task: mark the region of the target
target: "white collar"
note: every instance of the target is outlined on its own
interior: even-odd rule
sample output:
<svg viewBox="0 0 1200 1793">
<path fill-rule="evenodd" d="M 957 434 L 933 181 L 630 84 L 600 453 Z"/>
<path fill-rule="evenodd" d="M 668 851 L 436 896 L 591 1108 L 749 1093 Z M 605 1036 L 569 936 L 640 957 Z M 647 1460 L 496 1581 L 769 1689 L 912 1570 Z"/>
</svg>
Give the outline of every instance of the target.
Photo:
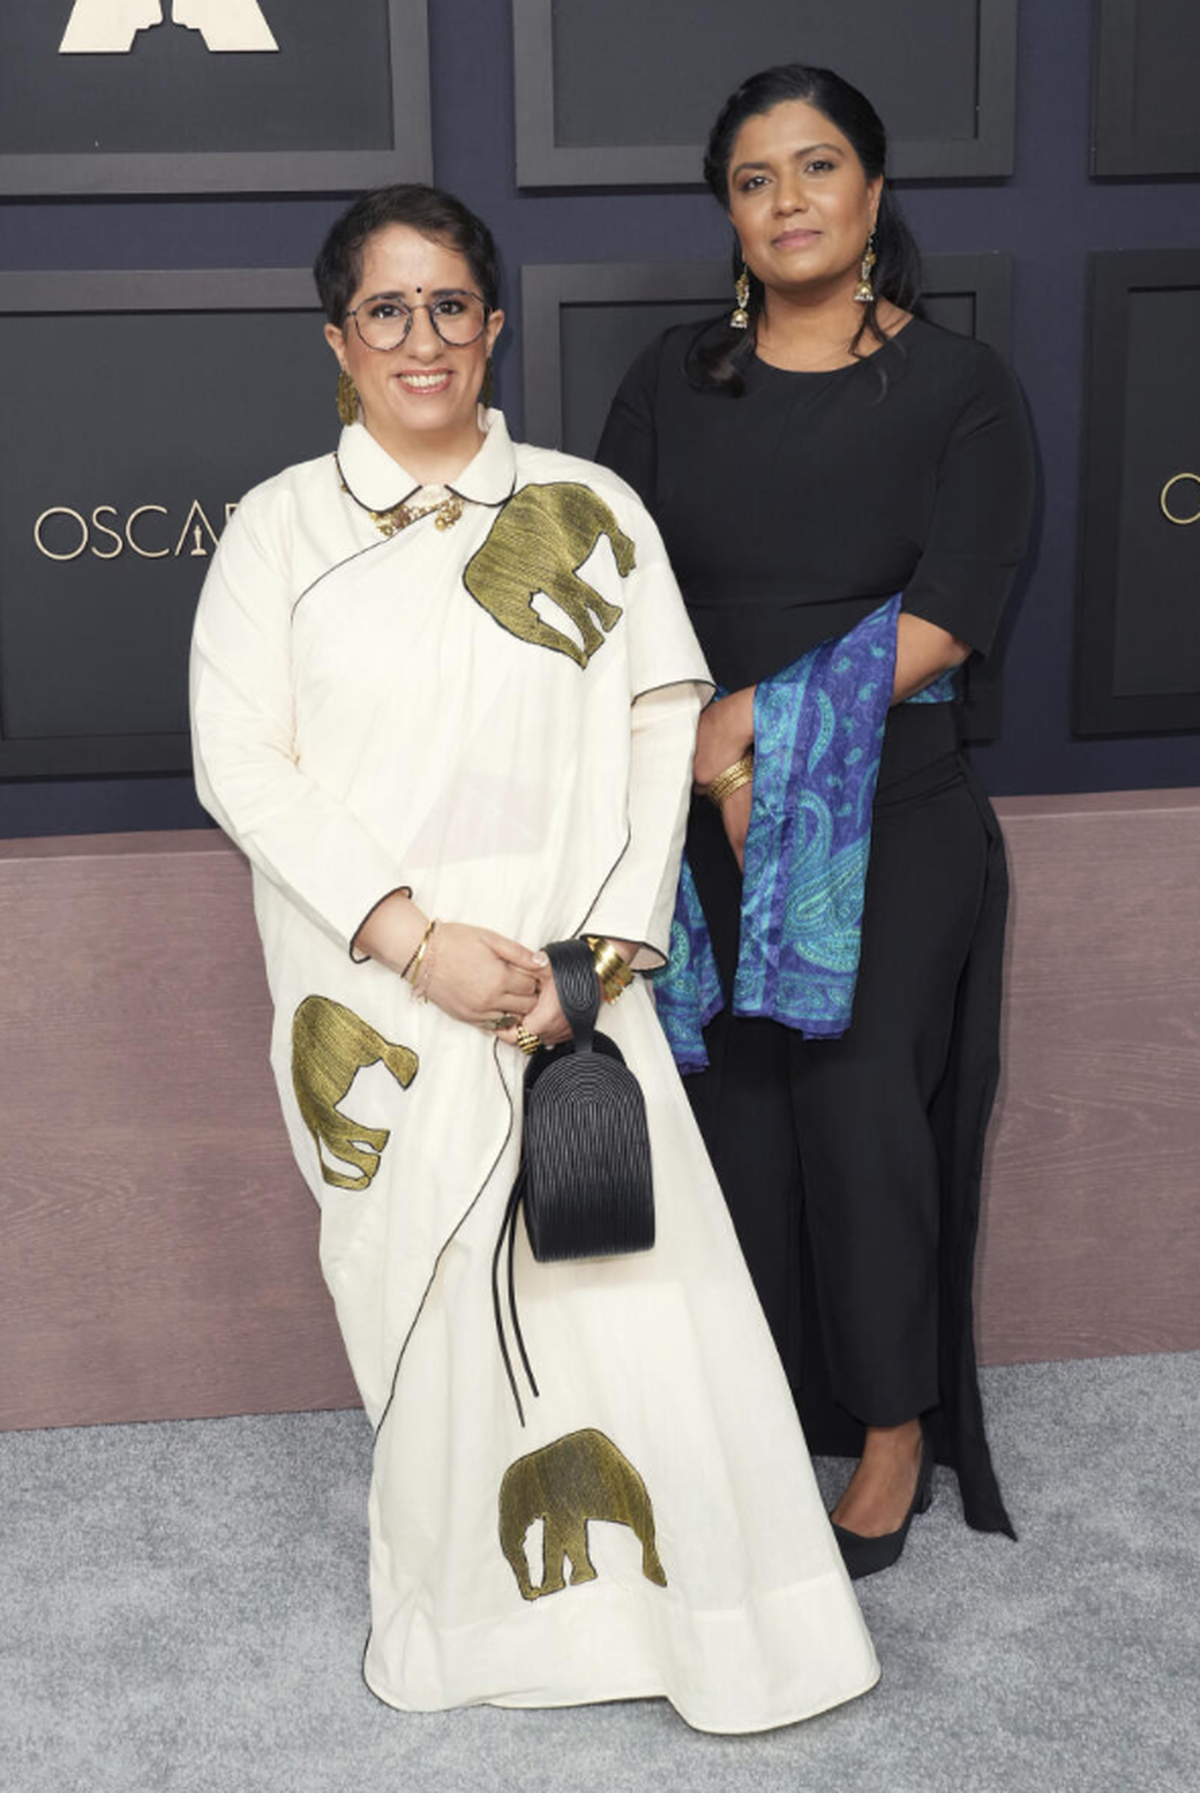
<svg viewBox="0 0 1200 1793">
<path fill-rule="evenodd" d="M 342 429 L 336 459 L 343 480 L 352 497 L 370 511 L 383 512 L 411 499 L 423 487 L 379 444 L 360 421 Z M 446 489 L 467 501 L 495 507 L 505 502 L 514 492 L 516 481 L 515 453 L 502 412 L 496 409 L 480 412 L 480 425 L 486 434 L 475 456 L 455 479 L 446 483 Z"/>
</svg>

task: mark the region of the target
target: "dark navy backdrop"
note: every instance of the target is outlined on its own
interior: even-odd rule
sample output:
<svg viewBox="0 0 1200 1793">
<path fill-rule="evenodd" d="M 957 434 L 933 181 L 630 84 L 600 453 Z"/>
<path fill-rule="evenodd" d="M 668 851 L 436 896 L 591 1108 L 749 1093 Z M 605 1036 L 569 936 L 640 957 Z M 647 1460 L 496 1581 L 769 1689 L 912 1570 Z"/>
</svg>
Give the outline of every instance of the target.
<svg viewBox="0 0 1200 1793">
<path fill-rule="evenodd" d="M 1104 249 L 1200 245 L 1200 179 L 1095 181 L 1088 178 L 1092 0 L 1055 0 L 1054 6 L 1027 2 L 1021 7 L 1016 172 L 1010 182 L 908 186 L 901 191 L 909 217 L 926 251 L 1007 250 L 1015 257 L 1013 359 L 1032 406 L 1043 466 L 1044 501 L 1036 559 L 1009 651 L 1004 728 L 995 743 L 975 750 L 975 762 L 994 795 L 1200 785 L 1200 739 L 1195 734 L 1092 740 L 1071 737 L 1070 689 L 1083 427 L 1087 253 Z M 499 366 L 499 395 L 517 432 L 522 422 L 517 271 L 526 262 L 704 259 L 726 251 L 725 223 L 705 195 L 687 192 L 518 194 L 513 177 L 512 51 L 509 9 L 493 0 L 435 0 L 430 17 L 436 179 L 484 214 L 496 232 L 506 260 L 509 327 Z M 11 269 L 306 265 L 343 198 L 8 201 L 0 230 L 0 266 Z M 0 836 L 197 826 L 204 820 L 185 778 L 0 782 Z"/>
</svg>

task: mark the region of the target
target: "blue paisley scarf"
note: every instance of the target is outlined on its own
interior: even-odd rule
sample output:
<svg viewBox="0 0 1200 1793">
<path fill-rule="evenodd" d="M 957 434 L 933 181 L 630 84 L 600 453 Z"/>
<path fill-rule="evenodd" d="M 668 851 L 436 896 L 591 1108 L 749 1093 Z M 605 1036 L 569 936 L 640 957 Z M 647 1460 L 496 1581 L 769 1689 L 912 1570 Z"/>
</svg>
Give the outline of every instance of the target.
<svg viewBox="0 0 1200 1793">
<path fill-rule="evenodd" d="M 820 644 L 784 670 L 757 685 L 754 704 L 755 766 L 751 815 L 745 849 L 738 961 L 733 990 L 734 1015 L 769 1017 L 811 1038 L 837 1038 L 849 1027 L 857 977 L 872 813 L 886 721 L 894 684 L 897 621 L 901 601 L 899 593 L 844 636 Z M 708 1066 L 702 1030 L 724 1005 L 724 996 L 693 873 L 684 860 L 673 920 L 669 961 L 654 977 L 658 1013 L 677 1063 L 684 1073 Z M 955 697 L 953 674 L 945 674 L 907 702 L 946 702 Z"/>
</svg>

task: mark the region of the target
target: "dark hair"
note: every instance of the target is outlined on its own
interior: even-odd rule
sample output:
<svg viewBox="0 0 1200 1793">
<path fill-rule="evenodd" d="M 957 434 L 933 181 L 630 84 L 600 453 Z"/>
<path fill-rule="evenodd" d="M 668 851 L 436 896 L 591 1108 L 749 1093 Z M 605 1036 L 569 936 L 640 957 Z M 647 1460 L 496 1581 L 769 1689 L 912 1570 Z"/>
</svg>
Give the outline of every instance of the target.
<svg viewBox="0 0 1200 1793">
<path fill-rule="evenodd" d="M 332 226 L 315 261 L 313 271 L 322 306 L 330 323 L 341 327 L 361 278 L 363 253 L 367 241 L 380 229 L 396 224 L 409 226 L 425 236 L 446 242 L 465 257 L 487 308 L 494 311 L 499 300 L 499 262 L 495 243 L 489 228 L 454 195 L 422 184 L 402 184 L 364 193 Z"/>
<path fill-rule="evenodd" d="M 743 123 L 787 101 L 801 101 L 821 112 L 844 136 L 855 151 L 868 182 L 885 174 L 887 142 L 885 128 L 868 98 L 832 70 L 795 63 L 773 66 L 746 79 L 725 102 L 710 133 L 704 159 L 704 179 L 725 211 L 729 205 L 728 171 L 735 141 Z M 912 310 L 920 293 L 920 261 L 916 244 L 885 182 L 875 225 L 876 262 L 871 277 L 877 295 L 906 310 Z M 735 332 L 725 319 L 709 327 L 692 351 L 691 362 L 700 385 L 740 395 L 744 386 L 742 368 L 754 351 L 758 322 L 763 310 L 764 288 L 750 270 L 749 329 Z M 866 333 L 882 344 L 887 340 L 876 317 L 876 302 L 868 303 L 849 348 L 855 355 Z M 735 276 L 741 272 L 741 255 L 735 239 L 732 266 Z"/>
</svg>

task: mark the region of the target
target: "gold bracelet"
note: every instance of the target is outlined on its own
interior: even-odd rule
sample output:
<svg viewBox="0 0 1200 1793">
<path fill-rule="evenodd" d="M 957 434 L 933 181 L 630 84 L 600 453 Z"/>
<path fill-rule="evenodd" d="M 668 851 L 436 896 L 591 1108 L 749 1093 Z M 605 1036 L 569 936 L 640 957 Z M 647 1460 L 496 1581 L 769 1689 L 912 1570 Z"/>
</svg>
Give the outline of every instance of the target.
<svg viewBox="0 0 1200 1793">
<path fill-rule="evenodd" d="M 415 992 L 430 941 L 437 924 L 436 919 L 428 923 L 419 945 L 401 974 L 405 981 L 409 983 Z"/>
<path fill-rule="evenodd" d="M 587 936 L 586 942 L 592 953 L 595 971 L 601 986 L 601 992 L 606 1003 L 614 1003 L 633 980 L 634 971 L 615 946 L 605 937 Z"/>
<path fill-rule="evenodd" d="M 431 926 L 426 947 L 423 951 L 423 967 L 419 964 L 413 979 L 412 989 L 415 999 L 422 1003 L 428 1003 L 433 976 L 435 959 L 440 939 L 436 931 L 438 925 L 436 920 Z"/>
<path fill-rule="evenodd" d="M 421 949 L 428 937 L 430 930 L 428 925 L 425 934 L 401 969 L 399 974 L 403 980 L 407 981 L 410 973 Z"/>
<path fill-rule="evenodd" d="M 722 772 L 706 786 L 704 794 L 719 810 L 735 791 L 753 780 L 754 757 L 752 749 L 745 756 Z"/>
</svg>

